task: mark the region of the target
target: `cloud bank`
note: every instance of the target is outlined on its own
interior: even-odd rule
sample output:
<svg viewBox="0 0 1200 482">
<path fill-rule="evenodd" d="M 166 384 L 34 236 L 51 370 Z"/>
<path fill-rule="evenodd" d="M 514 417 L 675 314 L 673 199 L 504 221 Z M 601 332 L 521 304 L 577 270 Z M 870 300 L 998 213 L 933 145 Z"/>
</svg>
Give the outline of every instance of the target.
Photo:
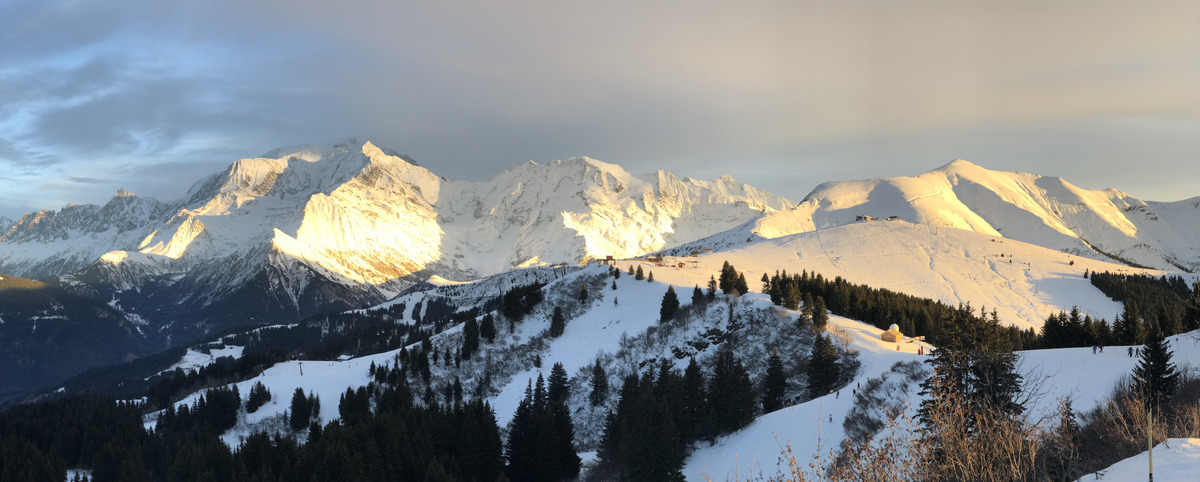
<svg viewBox="0 0 1200 482">
<path fill-rule="evenodd" d="M 102 202 L 120 186 L 144 195 L 172 199 L 197 177 L 285 144 L 331 144 L 353 135 L 410 155 L 440 175 L 476 180 L 523 160 L 547 161 L 584 154 L 640 172 L 666 168 L 682 176 L 709 178 L 723 173 L 797 200 L 822 181 L 916 174 L 961 157 L 987 167 L 1060 176 L 1088 188 L 1118 187 L 1145 199 L 1173 200 L 1200 194 L 1200 5 L 1193 2 L 788 2 L 553 2 L 210 1 L 206 2 L 95 1 L 53 2 L 18 0 L 0 4 L 0 216 L 75 202 Z"/>
</svg>

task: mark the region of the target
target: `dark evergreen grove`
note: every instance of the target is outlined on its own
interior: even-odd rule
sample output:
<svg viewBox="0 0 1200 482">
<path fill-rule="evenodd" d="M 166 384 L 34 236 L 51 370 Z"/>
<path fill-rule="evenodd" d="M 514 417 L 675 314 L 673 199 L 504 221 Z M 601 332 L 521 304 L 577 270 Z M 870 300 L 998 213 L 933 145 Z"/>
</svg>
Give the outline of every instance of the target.
<svg viewBox="0 0 1200 482">
<path fill-rule="evenodd" d="M 939 346 L 943 340 L 943 328 L 961 308 L 952 307 L 937 301 L 864 285 L 853 284 L 840 277 L 829 280 L 820 274 L 803 271 L 799 274 L 790 274 L 785 271 L 777 271 L 769 280 L 769 295 L 775 304 L 791 309 L 803 309 L 804 317 L 813 321 L 815 325 L 827 323 L 826 310 L 830 313 L 868 323 L 883 330 L 896 323 L 904 334 L 912 336 L 925 336 L 928 341 Z M 1014 327 L 1000 328 L 1000 336 L 1012 341 L 1017 350 L 1037 344 L 1038 335 L 1032 329 L 1023 331 Z"/>
<path fill-rule="evenodd" d="M 566 381 L 556 377 L 567 377 L 560 363 L 554 369 L 560 370 L 561 375 L 552 374 L 550 391 L 546 389 L 543 379 L 540 374 L 534 387 L 527 387 L 525 396 L 519 404 L 511 424 L 506 452 L 508 463 L 506 474 L 512 480 L 552 482 L 571 479 L 579 474 L 581 463 L 574 446 L 574 430 L 569 411 L 564 402 L 566 398 Z"/>
<path fill-rule="evenodd" d="M 758 402 L 747 372 L 731 351 L 721 350 L 716 357 L 712 376 L 706 381 L 694 357 L 682 374 L 665 363 L 656 372 L 649 370 L 642 374 L 630 374 L 624 378 L 616 410 L 607 419 L 600 450 L 600 461 L 594 471 L 601 480 L 616 479 L 635 481 L 684 480 L 681 471 L 689 446 L 701 439 L 711 439 L 744 427 L 752 421 L 756 413 Z"/>
<path fill-rule="evenodd" d="M 213 480 L 247 481 L 338 480 L 500 480 L 505 470 L 499 431 L 492 408 L 481 401 L 426 407 L 412 405 L 406 382 L 394 385 L 373 383 L 342 395 L 339 405 L 342 420 L 324 425 L 306 425 L 308 441 L 301 443 L 293 436 L 254 434 L 233 451 L 216 436 L 231 425 L 229 416 L 237 417 L 235 391 L 221 388 L 208 391 L 196 404 L 165 413 L 156 430 L 149 432 L 142 427 L 141 407 L 90 395 L 16 407 L 0 414 L 0 480 L 62 480 L 67 467 L 91 467 L 94 481 Z M 380 369 L 383 379 L 395 370 Z M 305 394 L 295 399 L 314 400 Z"/>
<path fill-rule="evenodd" d="M 1200 282 L 1195 282 L 1190 289 L 1181 277 L 1105 273 L 1090 273 L 1090 282 L 1111 298 L 1124 304 L 1123 310 L 1110 324 L 1103 319 L 1094 320 L 1089 316 L 1081 316 L 1077 306 L 1069 313 L 1053 313 L 1046 318 L 1041 335 L 1032 348 L 1053 348 L 1098 345 L 1138 345 L 1146 342 L 1149 335 L 1159 331 L 1166 337 L 1200 328 Z"/>
<path fill-rule="evenodd" d="M 1142 344 L 1149 333 L 1159 330 L 1167 336 L 1200 328 L 1200 281 L 1189 288 L 1181 277 L 1158 277 L 1139 275 L 1092 273 L 1089 280 L 1108 296 L 1125 304 L 1125 308 L 1112 324 L 1081 315 L 1077 309 L 1069 313 L 1048 314 L 1042 333 L 1010 327 L 1000 327 L 996 335 L 1010 340 L 1014 350 L 1095 345 Z M 924 336 L 935 345 L 943 345 L 947 337 L 943 332 L 948 320 L 954 319 L 962 307 L 951 307 L 940 302 L 882 289 L 850 283 L 839 277 L 829 280 L 820 274 L 804 271 L 798 275 L 780 271 L 769 277 L 763 284 L 774 303 L 789 309 L 803 309 L 804 317 L 821 326 L 826 320 L 821 315 L 821 304 L 831 313 L 866 322 L 883 329 L 894 323 L 907 335 Z M 734 280 L 735 269 L 727 263 L 721 274 L 724 281 Z M 996 317 L 981 311 L 975 318 Z"/>
</svg>

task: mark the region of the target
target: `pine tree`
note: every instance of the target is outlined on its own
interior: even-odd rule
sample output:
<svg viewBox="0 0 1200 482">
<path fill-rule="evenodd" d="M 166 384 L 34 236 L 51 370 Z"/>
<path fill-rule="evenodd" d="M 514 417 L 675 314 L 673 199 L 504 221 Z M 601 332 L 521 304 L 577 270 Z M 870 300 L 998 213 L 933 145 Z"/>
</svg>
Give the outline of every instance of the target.
<svg viewBox="0 0 1200 482">
<path fill-rule="evenodd" d="M 707 393 L 706 382 L 694 355 L 690 359 L 683 376 L 683 406 L 684 419 L 678 422 L 681 433 L 688 440 L 694 439 L 704 430 L 701 426 L 704 422 L 705 417 Z"/>
<path fill-rule="evenodd" d="M 461 349 L 461 359 L 465 360 L 469 360 L 474 352 L 478 349 L 479 345 L 480 332 L 481 330 L 479 325 L 473 317 L 464 323 L 463 333 L 464 337 Z"/>
<path fill-rule="evenodd" d="M 1119 330 L 1117 334 L 1122 342 L 1126 344 L 1138 345 L 1144 343 L 1146 338 L 1146 328 L 1143 322 L 1136 303 L 1129 301 L 1124 304 L 1124 310 L 1118 319 L 1120 323 Z"/>
<path fill-rule="evenodd" d="M 770 278 L 768 274 L 764 273 L 761 279 L 762 285 L 762 293 L 772 293 L 772 287 Z"/>
<path fill-rule="evenodd" d="M 591 379 L 592 389 L 589 396 L 589 401 L 592 406 L 597 406 L 604 402 L 607 398 L 609 386 L 607 374 L 598 358 L 592 369 Z"/>
<path fill-rule="evenodd" d="M 748 285 L 747 281 L 743 273 L 738 273 L 735 288 L 738 294 L 745 294 L 749 292 Z"/>
<path fill-rule="evenodd" d="M 702 291 L 697 284 L 695 286 L 692 294 L 691 301 L 692 306 L 698 307 L 702 305 L 704 300 L 704 295 Z"/>
<path fill-rule="evenodd" d="M 1200 328 L 1200 280 L 1193 282 L 1191 293 L 1186 303 L 1186 315 L 1183 321 L 1183 328 L 1188 331 L 1194 330 Z"/>
<path fill-rule="evenodd" d="M 1168 336 L 1177 334 L 1183 331 L 1182 321 L 1179 316 L 1179 313 L 1170 309 L 1165 305 L 1159 305 L 1158 312 L 1158 325 L 1163 335 Z"/>
<path fill-rule="evenodd" d="M 506 456 L 508 463 L 506 472 L 511 480 L 534 480 L 535 472 L 538 460 L 537 447 L 538 428 L 537 423 L 537 411 L 540 407 L 534 405 L 529 385 L 527 385 L 526 394 L 519 404 L 511 423 L 506 450 Z"/>
<path fill-rule="evenodd" d="M 580 472 L 582 460 L 577 454 L 574 442 L 574 430 L 569 408 L 564 403 L 552 403 L 546 410 L 545 423 L 549 428 L 548 432 L 552 437 L 543 437 L 542 453 L 549 458 L 546 462 L 547 468 L 547 476 L 542 480 L 571 480 L 576 478 Z"/>
<path fill-rule="evenodd" d="M 664 323 L 672 319 L 679 309 L 680 303 L 673 286 L 669 286 L 661 301 L 660 314 L 660 323 Z"/>
<path fill-rule="evenodd" d="M 784 307 L 790 310 L 796 310 L 800 308 L 802 297 L 801 293 L 793 283 L 788 283 L 784 285 L 780 294 L 780 301 Z M 806 313 L 802 313 L 805 319 L 811 319 L 811 309 L 806 308 Z"/>
<path fill-rule="evenodd" d="M 588 292 L 588 288 L 586 283 L 582 283 L 578 296 L 579 301 L 586 303 L 589 297 Z"/>
<path fill-rule="evenodd" d="M 783 401 L 787 386 L 786 374 L 784 368 L 782 360 L 779 356 L 777 350 L 768 358 L 768 366 L 764 380 L 762 404 L 764 413 L 775 411 L 782 407 Z"/>
<path fill-rule="evenodd" d="M 822 330 L 826 328 L 828 321 L 828 314 L 823 297 L 817 296 L 814 300 L 812 318 L 815 329 Z"/>
<path fill-rule="evenodd" d="M 490 342 L 494 341 L 496 336 L 496 330 L 494 318 L 490 312 L 489 314 L 485 315 L 481 324 L 480 325 L 480 336 Z"/>
<path fill-rule="evenodd" d="M 312 417 L 313 409 L 309 399 L 305 394 L 302 388 L 297 387 L 292 397 L 290 408 L 289 424 L 293 431 L 300 431 L 307 427 Z"/>
<path fill-rule="evenodd" d="M 638 264 L 637 269 L 635 275 L 635 280 L 644 280 L 645 278 L 645 274 L 640 264 L 639 266 Z"/>
<path fill-rule="evenodd" d="M 1078 480 L 1082 475 L 1080 466 L 1080 428 L 1070 398 L 1060 400 L 1057 415 L 1059 422 L 1054 429 L 1047 444 L 1046 467 L 1046 472 L 1050 480 Z"/>
<path fill-rule="evenodd" d="M 647 282 L 653 282 L 654 280 L 653 271 L 651 270 L 650 269 L 647 278 Z"/>
<path fill-rule="evenodd" d="M 1171 361 L 1173 354 L 1161 333 L 1155 332 L 1147 341 L 1141 352 L 1140 360 L 1133 372 L 1134 391 L 1144 397 L 1149 405 L 1157 409 L 1163 402 L 1171 399 L 1177 391 L 1180 375 L 1175 365 Z"/>
<path fill-rule="evenodd" d="M 549 332 L 550 337 L 557 337 L 562 335 L 565 330 L 565 324 L 566 322 L 561 307 L 556 306 L 553 312 Z"/>
<path fill-rule="evenodd" d="M 945 331 L 938 348 L 930 360 L 933 373 L 921 386 L 924 399 L 918 412 L 927 439 L 936 445 L 941 425 L 946 422 L 934 414 L 954 414 L 953 424 L 972 430 L 981 416 L 991 423 L 1016 420 L 1024 410 L 1018 399 L 1022 377 L 1015 369 L 1017 357 L 1011 350 L 1011 342 L 1000 335 L 1003 330 L 995 319 L 989 320 L 975 317 L 968 306 L 960 306 L 945 323 Z"/>
<path fill-rule="evenodd" d="M 706 295 L 708 301 L 711 302 L 715 300 L 715 294 L 717 287 L 717 282 L 714 277 L 710 276 L 710 280 L 708 284 Z"/>
<path fill-rule="evenodd" d="M 566 403 L 569 395 L 568 375 L 562 363 L 556 362 L 552 367 L 551 373 L 548 382 L 548 396 L 550 403 Z"/>
<path fill-rule="evenodd" d="M 813 344 L 808 367 L 808 390 L 810 398 L 816 398 L 830 393 L 840 377 L 840 368 L 837 363 L 837 351 L 828 337 L 818 334 Z"/>
<path fill-rule="evenodd" d="M 714 372 L 708 385 L 707 410 L 711 426 L 714 431 L 713 435 L 719 435 L 737 430 L 753 420 L 757 405 L 748 373 L 740 362 L 728 348 L 718 352 L 714 366 Z"/>
<path fill-rule="evenodd" d="M 628 274 L 631 276 L 635 276 L 635 273 L 633 265 L 629 265 Z"/>
<path fill-rule="evenodd" d="M 737 278 L 738 274 L 734 267 L 727 261 L 725 261 L 721 270 L 718 287 L 722 290 L 723 293 L 730 294 L 737 286 Z"/>
</svg>

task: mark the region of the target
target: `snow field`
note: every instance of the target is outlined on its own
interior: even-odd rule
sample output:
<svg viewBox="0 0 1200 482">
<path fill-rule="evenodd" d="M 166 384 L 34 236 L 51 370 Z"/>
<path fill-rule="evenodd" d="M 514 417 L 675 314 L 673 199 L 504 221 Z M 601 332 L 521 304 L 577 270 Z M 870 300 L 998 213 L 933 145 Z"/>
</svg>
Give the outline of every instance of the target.
<svg viewBox="0 0 1200 482">
<path fill-rule="evenodd" d="M 1171 438 L 1153 448 L 1154 465 L 1154 480 L 1162 482 L 1192 482 L 1200 478 L 1200 438 Z M 1079 479 L 1080 482 L 1096 480 L 1111 481 L 1130 481 L 1147 479 L 1149 470 L 1149 452 L 1144 452 L 1138 455 L 1125 459 L 1096 474 L 1089 474 Z"/>
</svg>

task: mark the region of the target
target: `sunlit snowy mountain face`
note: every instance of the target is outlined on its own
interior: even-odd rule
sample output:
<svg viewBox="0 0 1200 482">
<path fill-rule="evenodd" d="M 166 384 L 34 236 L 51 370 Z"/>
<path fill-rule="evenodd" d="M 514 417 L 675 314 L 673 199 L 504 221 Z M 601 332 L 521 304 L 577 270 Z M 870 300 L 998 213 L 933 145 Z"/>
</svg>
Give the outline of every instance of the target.
<svg viewBox="0 0 1200 482">
<path fill-rule="evenodd" d="M 768 214 L 741 229 L 765 238 L 771 238 L 854 222 L 862 216 L 883 220 L 893 217 L 907 222 L 960 229 L 1013 239 L 1068 253 L 1171 271 L 1200 271 L 1200 197 L 1174 202 L 1141 201 L 1115 189 L 1091 190 L 1079 188 L 1060 178 L 1023 173 L 992 171 L 962 160 L 957 160 L 938 169 L 916 176 L 826 183 L 819 186 L 794 209 Z"/>
<path fill-rule="evenodd" d="M 636 256 L 731 229 L 764 213 L 796 206 L 786 199 L 724 177 L 710 181 L 682 179 L 664 171 L 638 177 L 615 165 L 586 158 L 516 165 L 482 182 L 450 181 L 369 143 L 344 143 L 332 148 L 302 146 L 279 149 L 256 159 L 244 159 L 194 185 L 181 202 L 165 203 L 121 193 L 105 206 L 76 206 L 26 215 L 0 236 L 0 272 L 30 276 L 60 275 L 59 282 L 77 292 L 116 301 L 166 325 L 175 320 L 193 321 L 240 316 L 238 323 L 257 323 L 270 313 L 308 313 L 356 306 L 388 299 L 414 283 L 435 275 L 453 279 L 473 279 L 521 266 L 583 262 L 592 258 Z M 200 331 L 222 328 L 201 323 Z"/>
</svg>

